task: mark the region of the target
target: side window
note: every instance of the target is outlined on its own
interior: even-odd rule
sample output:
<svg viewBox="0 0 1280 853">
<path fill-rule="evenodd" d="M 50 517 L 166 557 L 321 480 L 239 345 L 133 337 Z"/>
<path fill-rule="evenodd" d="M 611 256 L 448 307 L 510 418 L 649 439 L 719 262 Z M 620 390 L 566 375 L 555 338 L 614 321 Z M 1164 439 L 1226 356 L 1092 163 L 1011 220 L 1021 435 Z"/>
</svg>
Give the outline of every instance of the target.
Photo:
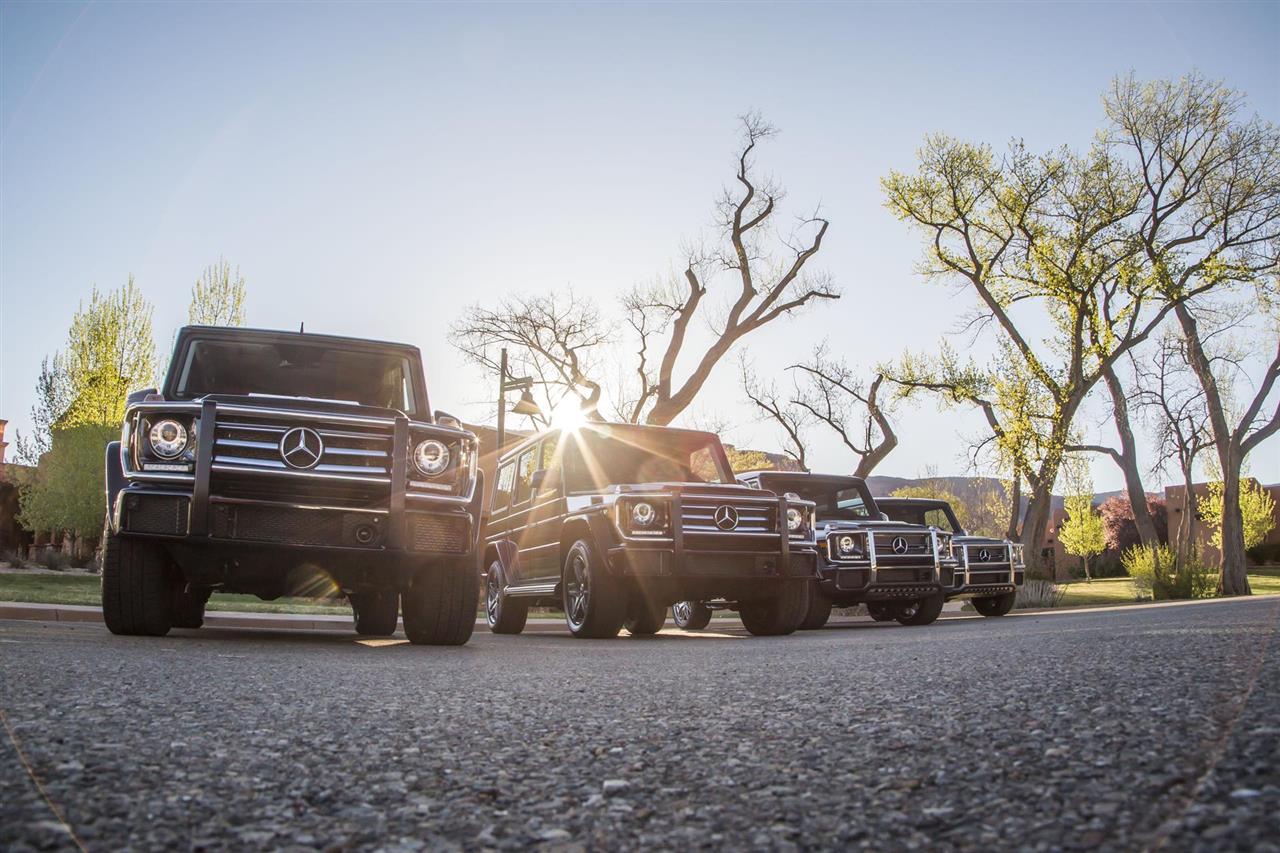
<svg viewBox="0 0 1280 853">
<path fill-rule="evenodd" d="M 495 511 L 506 507 L 510 501 L 515 475 L 515 463 L 511 462 L 501 467 L 497 474 L 492 499 L 491 510 Z"/>
<path fill-rule="evenodd" d="M 535 469 L 535 455 L 538 448 L 533 448 L 521 454 L 516 466 L 516 478 L 513 505 L 517 505 L 527 501 L 530 495 L 530 490 L 532 475 Z"/>
<path fill-rule="evenodd" d="M 561 479 L 561 461 L 557 454 L 557 442 L 553 439 L 547 439 L 541 446 L 541 457 L 537 469 L 545 471 L 543 482 L 539 494 L 545 497 L 551 497 L 559 491 Z"/>
<path fill-rule="evenodd" d="M 944 511 L 940 509 L 930 509 L 925 513 L 924 522 L 927 525 L 934 526 L 944 531 L 954 532 L 949 519 Z"/>
</svg>

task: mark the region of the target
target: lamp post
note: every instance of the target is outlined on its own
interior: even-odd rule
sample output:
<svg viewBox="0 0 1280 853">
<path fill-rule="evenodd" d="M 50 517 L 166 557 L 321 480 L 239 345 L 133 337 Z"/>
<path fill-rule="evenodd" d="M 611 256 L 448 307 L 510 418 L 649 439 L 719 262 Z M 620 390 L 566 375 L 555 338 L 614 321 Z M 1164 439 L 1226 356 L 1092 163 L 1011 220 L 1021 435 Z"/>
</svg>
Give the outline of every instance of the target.
<svg viewBox="0 0 1280 853">
<path fill-rule="evenodd" d="M 512 409 L 514 413 L 535 416 L 541 415 L 541 410 L 530 391 L 534 381 L 528 377 L 517 378 L 509 376 L 507 350 L 503 347 L 500 358 L 500 385 L 498 403 L 497 428 L 497 447 L 499 454 L 505 444 L 505 432 L 506 392 L 514 390 L 523 390 L 522 396 Z"/>
</svg>

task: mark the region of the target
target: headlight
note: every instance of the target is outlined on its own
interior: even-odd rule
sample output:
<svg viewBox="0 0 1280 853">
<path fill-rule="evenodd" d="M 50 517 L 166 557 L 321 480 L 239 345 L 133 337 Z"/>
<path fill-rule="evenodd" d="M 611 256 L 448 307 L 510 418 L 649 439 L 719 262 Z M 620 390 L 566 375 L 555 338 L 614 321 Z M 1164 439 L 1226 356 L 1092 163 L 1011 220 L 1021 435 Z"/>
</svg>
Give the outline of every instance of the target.
<svg viewBox="0 0 1280 853">
<path fill-rule="evenodd" d="M 847 556 L 855 554 L 857 550 L 856 541 L 854 537 L 850 535 L 841 535 L 836 541 L 838 551 L 840 555 Z"/>
<path fill-rule="evenodd" d="M 797 532 L 803 527 L 805 518 L 803 513 L 800 509 L 792 507 L 788 507 L 787 512 L 787 527 L 790 532 Z"/>
<path fill-rule="evenodd" d="M 632 522 L 638 527 L 649 527 L 657 520 L 657 513 L 655 507 L 651 504 L 647 502 L 638 502 L 632 507 L 631 516 Z"/>
<path fill-rule="evenodd" d="M 414 450 L 414 463 L 418 470 L 423 474 L 429 477 L 439 476 L 448 468 L 450 457 L 449 449 L 445 444 L 435 439 L 427 439 L 418 443 Z"/>
<path fill-rule="evenodd" d="M 188 441 L 187 429 L 178 421 L 171 419 L 163 419 L 153 424 L 149 433 L 150 449 L 159 457 L 169 459 L 177 457 L 186 449 Z"/>
</svg>

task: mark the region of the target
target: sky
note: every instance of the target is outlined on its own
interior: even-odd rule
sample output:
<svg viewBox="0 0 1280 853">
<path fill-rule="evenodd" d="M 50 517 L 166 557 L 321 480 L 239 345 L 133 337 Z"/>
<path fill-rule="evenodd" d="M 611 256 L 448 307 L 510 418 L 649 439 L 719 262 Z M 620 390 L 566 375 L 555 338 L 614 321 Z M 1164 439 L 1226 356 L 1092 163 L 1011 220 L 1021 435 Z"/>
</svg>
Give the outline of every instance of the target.
<svg viewBox="0 0 1280 853">
<path fill-rule="evenodd" d="M 155 307 L 155 338 L 163 351 L 185 317 L 192 284 L 206 265 L 224 256 L 246 276 L 248 324 L 407 341 L 422 348 L 433 404 L 473 419 L 491 415 L 494 378 L 467 364 L 447 342 L 448 325 L 470 305 L 568 287 L 612 316 L 619 292 L 674 270 L 682 246 L 706 234 L 719 190 L 731 180 L 737 115 L 757 109 L 782 131 L 760 154 L 759 165 L 787 187 L 786 217 L 820 211 L 832 224 L 816 264 L 844 290 L 842 300 L 753 334 L 744 345 L 759 374 L 772 379 L 826 338 L 834 353 L 867 370 L 904 352 L 934 349 L 972 299 L 918 276 L 922 239 L 886 211 L 879 182 L 891 169 L 910 170 L 924 135 L 939 132 L 1000 147 L 1016 136 L 1034 150 L 1087 145 L 1102 120 L 1101 94 L 1116 74 L 1174 78 L 1195 69 L 1247 93 L 1252 110 L 1280 122 L 1280 3 L 563 4 L 29 3 L 0 0 L 0 417 L 25 432 L 41 358 L 61 346 L 72 314 L 94 285 L 115 289 L 132 274 Z M 973 412 L 939 411 L 927 400 L 898 412 L 899 446 L 876 473 L 904 476 L 968 473 L 965 446 L 983 427 Z M 724 361 L 688 420 L 726 423 L 726 441 L 775 449 L 781 439 L 744 404 L 735 359 Z M 853 462 L 833 439 L 813 433 L 813 469 L 847 471 Z M 1280 482 L 1280 438 L 1256 451 L 1250 471 L 1265 482 Z M 1105 405 L 1098 399 L 1079 422 L 1090 438 L 1108 439 Z M 1092 466 L 1098 491 L 1121 487 L 1116 466 L 1102 459 Z"/>
</svg>

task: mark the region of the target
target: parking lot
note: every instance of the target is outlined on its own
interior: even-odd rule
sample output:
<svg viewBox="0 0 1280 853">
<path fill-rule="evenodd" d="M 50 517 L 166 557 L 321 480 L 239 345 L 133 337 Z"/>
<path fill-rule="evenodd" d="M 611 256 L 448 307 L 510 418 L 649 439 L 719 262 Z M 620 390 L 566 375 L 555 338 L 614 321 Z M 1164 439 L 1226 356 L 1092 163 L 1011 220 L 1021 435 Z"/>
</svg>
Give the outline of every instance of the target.
<svg viewBox="0 0 1280 853">
<path fill-rule="evenodd" d="M 511 848 L 540 844 L 553 848 L 986 848 L 1275 848 L 1280 835 L 1280 598 L 945 620 L 925 629 L 862 622 L 779 639 L 752 639 L 740 630 L 583 642 L 558 633 L 495 638 L 482 630 L 463 648 L 412 647 L 401 641 L 357 641 L 352 634 L 209 629 L 153 640 L 112 637 L 99 625 L 0 621 L 0 702 L 10 735 L 0 738 L 0 848 L 264 848 L 268 847 Z M 46 789 L 44 799 L 23 762 Z"/>
</svg>

